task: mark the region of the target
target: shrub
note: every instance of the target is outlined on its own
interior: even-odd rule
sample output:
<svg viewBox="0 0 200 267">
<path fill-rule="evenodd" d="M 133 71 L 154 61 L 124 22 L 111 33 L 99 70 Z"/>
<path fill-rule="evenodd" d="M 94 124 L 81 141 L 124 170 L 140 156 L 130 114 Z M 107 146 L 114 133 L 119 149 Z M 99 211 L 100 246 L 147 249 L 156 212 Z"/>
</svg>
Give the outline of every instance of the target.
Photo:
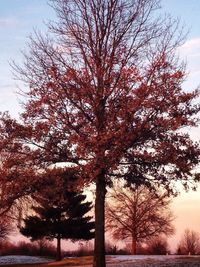
<svg viewBox="0 0 200 267">
<path fill-rule="evenodd" d="M 56 248 L 48 241 L 44 240 L 40 240 L 40 241 L 29 243 L 31 242 L 20 241 L 16 244 L 14 244 L 10 242 L 5 242 L 1 243 L 0 248 L 0 254 L 3 255 L 21 255 L 38 256 L 42 256 L 53 257 L 53 259 L 56 255 Z"/>
</svg>

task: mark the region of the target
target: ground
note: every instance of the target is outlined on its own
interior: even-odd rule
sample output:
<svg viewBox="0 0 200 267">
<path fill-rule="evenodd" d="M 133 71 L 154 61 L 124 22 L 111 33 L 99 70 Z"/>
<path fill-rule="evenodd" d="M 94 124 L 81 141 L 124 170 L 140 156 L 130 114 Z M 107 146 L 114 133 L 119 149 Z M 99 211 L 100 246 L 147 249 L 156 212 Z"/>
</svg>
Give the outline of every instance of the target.
<svg viewBox="0 0 200 267">
<path fill-rule="evenodd" d="M 123 255 L 125 256 L 107 256 L 107 266 L 110 267 L 200 267 L 200 256 L 141 256 L 129 256 Z M 92 257 L 67 258 L 59 262 L 51 262 L 47 259 L 39 257 L 19 256 L 2 256 L 0 259 L 0 263 L 1 267 L 5 266 L 6 267 L 10 264 L 12 264 L 12 267 L 25 267 L 27 266 L 36 267 L 92 267 Z"/>
</svg>

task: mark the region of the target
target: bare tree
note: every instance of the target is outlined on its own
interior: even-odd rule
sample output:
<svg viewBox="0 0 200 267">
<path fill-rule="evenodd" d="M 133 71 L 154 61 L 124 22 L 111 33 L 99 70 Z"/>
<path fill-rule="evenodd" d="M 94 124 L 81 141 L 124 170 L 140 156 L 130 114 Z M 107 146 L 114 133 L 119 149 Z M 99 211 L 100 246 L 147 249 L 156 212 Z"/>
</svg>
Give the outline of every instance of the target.
<svg viewBox="0 0 200 267">
<path fill-rule="evenodd" d="M 199 253 L 200 251 L 200 236 L 198 232 L 188 229 L 186 229 L 180 242 L 177 250 L 179 255 L 180 254 L 189 254 L 194 255 Z"/>
<path fill-rule="evenodd" d="M 156 192 L 144 186 L 140 186 L 131 189 L 119 187 L 115 188 L 109 195 L 107 204 L 106 213 L 107 228 L 112 231 L 113 237 L 116 239 L 130 239 L 132 243 L 132 254 L 137 254 L 137 245 L 139 242 L 143 242 L 153 237 L 157 237 L 161 234 L 169 235 L 173 234 L 174 230 L 172 223 L 174 218 L 170 210 L 169 205 L 171 201 L 167 195 L 159 192 L 158 189 Z"/>
</svg>

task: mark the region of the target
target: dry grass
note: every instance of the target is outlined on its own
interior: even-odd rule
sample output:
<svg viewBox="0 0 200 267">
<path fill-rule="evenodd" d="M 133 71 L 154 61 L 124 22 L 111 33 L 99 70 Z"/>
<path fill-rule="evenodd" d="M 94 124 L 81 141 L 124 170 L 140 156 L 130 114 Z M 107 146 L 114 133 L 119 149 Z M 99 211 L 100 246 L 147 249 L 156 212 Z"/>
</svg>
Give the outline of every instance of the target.
<svg viewBox="0 0 200 267">
<path fill-rule="evenodd" d="M 40 266 L 43 267 L 47 267 L 45 266 L 52 267 L 60 267 L 65 266 L 69 267 L 74 266 L 83 266 L 92 265 L 93 257 L 90 256 L 86 256 L 84 257 L 70 258 L 62 260 L 63 261 L 57 262 L 49 263 L 45 265 Z"/>
</svg>

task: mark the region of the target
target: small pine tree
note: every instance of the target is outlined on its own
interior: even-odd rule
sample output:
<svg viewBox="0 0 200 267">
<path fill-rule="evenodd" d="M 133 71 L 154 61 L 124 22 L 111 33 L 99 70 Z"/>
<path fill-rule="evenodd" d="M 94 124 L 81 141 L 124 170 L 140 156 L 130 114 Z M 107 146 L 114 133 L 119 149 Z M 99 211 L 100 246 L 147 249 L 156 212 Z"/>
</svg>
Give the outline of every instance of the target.
<svg viewBox="0 0 200 267">
<path fill-rule="evenodd" d="M 48 182 L 48 187 L 47 184 L 44 190 L 35 196 L 36 203 L 38 204 L 32 207 L 32 208 L 36 215 L 27 217 L 24 221 L 24 227 L 21 228 L 20 231 L 23 235 L 27 237 L 31 237 L 31 241 L 37 240 L 42 238 L 53 239 L 57 239 L 57 260 L 61 260 L 61 239 L 81 240 L 91 240 L 94 236 L 94 223 L 91 216 L 85 216 L 90 211 L 92 207 L 91 202 L 85 202 L 86 196 L 81 192 L 69 191 L 66 187 L 60 186 L 55 189 L 55 183 L 52 179 L 52 184 Z"/>
</svg>

